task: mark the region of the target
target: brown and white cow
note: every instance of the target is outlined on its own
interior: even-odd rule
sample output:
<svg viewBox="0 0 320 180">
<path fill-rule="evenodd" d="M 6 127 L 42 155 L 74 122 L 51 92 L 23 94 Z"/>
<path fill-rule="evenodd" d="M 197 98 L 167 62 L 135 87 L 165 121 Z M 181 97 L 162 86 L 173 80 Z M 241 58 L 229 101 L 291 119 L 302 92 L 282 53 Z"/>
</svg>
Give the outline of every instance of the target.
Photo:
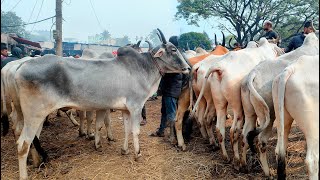
<svg viewBox="0 0 320 180">
<path fill-rule="evenodd" d="M 236 51 L 232 51 L 225 55 L 224 55 L 222 59 L 212 64 L 205 77 L 210 83 L 210 86 L 215 108 L 217 113 L 217 119 L 216 130 L 223 156 L 226 161 L 230 161 L 230 160 L 225 147 L 225 124 L 227 112 L 227 106 L 231 105 L 234 117 L 232 126 L 230 130 L 230 135 L 231 143 L 233 147 L 235 168 L 237 168 L 240 161 L 240 158 L 238 148 L 238 141 L 243 122 L 243 114 L 240 91 L 241 82 L 246 75 L 261 61 L 274 58 L 279 55 L 277 50 L 280 51 L 278 47 L 269 43 L 265 38 L 261 38 L 259 42 L 259 47 L 255 48 L 248 48 Z M 200 101 L 205 89 L 203 86 L 192 113 L 197 109 Z"/>
</svg>

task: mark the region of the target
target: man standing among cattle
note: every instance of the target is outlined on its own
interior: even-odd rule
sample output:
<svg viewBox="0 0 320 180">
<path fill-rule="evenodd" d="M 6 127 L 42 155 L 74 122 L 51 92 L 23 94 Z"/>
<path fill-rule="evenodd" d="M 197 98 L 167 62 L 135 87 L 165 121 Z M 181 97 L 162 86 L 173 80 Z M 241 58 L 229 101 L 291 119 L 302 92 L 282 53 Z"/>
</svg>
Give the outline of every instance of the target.
<svg viewBox="0 0 320 180">
<path fill-rule="evenodd" d="M 273 25 L 271 21 L 266 21 L 264 24 L 263 29 L 266 33 L 262 36 L 264 37 L 271 43 L 277 44 L 279 41 L 279 37 L 278 35 L 272 28 Z"/>
<path fill-rule="evenodd" d="M 160 87 L 162 94 L 161 120 L 159 129 L 155 132 L 150 135 L 150 136 L 157 137 L 164 137 L 164 131 L 165 129 L 169 124 L 170 128 L 170 137 L 174 135 L 175 118 L 176 114 L 177 104 L 179 95 L 181 94 L 182 84 L 182 80 L 183 78 L 181 73 L 174 73 L 170 74 L 165 74 L 162 78 L 160 85 Z M 173 43 L 178 49 L 179 47 L 178 40 L 178 36 L 174 36 L 170 37 L 169 42 Z"/>
<path fill-rule="evenodd" d="M 287 48 L 285 48 L 285 53 L 287 53 L 295 49 L 296 49 L 302 45 L 307 34 L 308 35 L 310 33 L 315 31 L 315 28 L 313 26 L 313 22 L 311 21 L 307 21 L 304 25 L 304 31 L 298 34 L 291 39 Z"/>
<path fill-rule="evenodd" d="M 1 60 L 3 60 L 7 58 L 8 56 L 8 50 L 6 44 L 2 43 L 1 43 Z"/>
</svg>

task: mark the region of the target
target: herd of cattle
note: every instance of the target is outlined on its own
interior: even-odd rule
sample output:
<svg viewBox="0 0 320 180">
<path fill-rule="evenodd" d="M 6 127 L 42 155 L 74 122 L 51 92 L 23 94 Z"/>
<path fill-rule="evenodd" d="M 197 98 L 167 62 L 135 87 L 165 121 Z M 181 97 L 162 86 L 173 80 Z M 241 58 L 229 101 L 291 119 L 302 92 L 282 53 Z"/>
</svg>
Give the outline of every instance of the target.
<svg viewBox="0 0 320 180">
<path fill-rule="evenodd" d="M 276 149 L 278 164 L 278 179 L 285 179 L 285 157 L 291 125 L 294 119 L 305 136 L 307 144 L 306 163 L 310 179 L 318 179 L 319 152 L 319 40 L 315 33 L 308 34 L 301 47 L 285 55 L 282 49 L 262 38 L 258 42 L 252 41 L 247 44 L 245 48 L 230 52 L 225 46 L 225 40 L 212 51 L 208 52 L 199 47 L 196 51 L 188 50 L 182 53 L 171 43 L 167 41 L 162 32 L 158 28 L 161 44 L 153 48 L 150 42 L 148 52 L 142 52 L 139 47 L 139 43 L 118 48 L 117 58 L 107 52 L 99 56 L 87 49 L 79 59 L 61 57 L 53 55 L 46 55 L 42 57 L 32 58 L 28 57 L 8 63 L 1 71 L 1 110 L 4 135 L 9 131 L 8 115 L 11 119 L 15 137 L 17 141 L 20 179 L 27 179 L 27 158 L 30 149 L 34 165 L 40 165 L 40 154 L 45 162 L 47 156 L 39 141 L 40 135 L 44 121 L 49 114 L 58 109 L 65 111 L 72 108 L 80 111 L 80 121 L 79 136 L 84 135 L 84 118 L 87 113 L 87 132 L 90 137 L 94 137 L 96 149 L 101 148 L 100 137 L 100 132 L 104 123 L 106 127 L 108 140 L 113 140 L 110 124 L 110 109 L 122 110 L 124 125 L 125 138 L 121 153 L 128 154 L 128 138 L 130 131 L 133 135 L 134 153 L 136 161 L 141 157 L 139 142 L 141 112 L 146 100 L 157 91 L 163 73 L 181 73 L 188 74 L 190 79 L 188 85 L 184 87 L 178 101 L 178 106 L 175 126 L 178 145 L 182 150 L 186 150 L 182 129 L 183 118 L 186 112 L 190 112 L 189 118 L 196 121 L 203 138 L 207 138 L 214 148 L 220 147 L 223 156 L 226 161 L 231 162 L 225 146 L 226 132 L 225 127 L 226 119 L 231 116 L 227 114 L 227 106 L 231 106 L 233 113 L 233 122 L 230 131 L 230 139 L 233 151 L 233 163 L 235 168 L 239 170 L 246 169 L 246 155 L 249 148 L 254 152 L 258 151 L 263 171 L 266 176 L 271 176 L 269 169 L 266 150 L 268 141 L 272 134 L 272 128 L 276 118 L 278 139 Z M 93 111 L 96 111 L 95 134 L 91 130 L 91 124 L 93 117 Z M 214 135 L 214 123 L 218 142 Z M 175 137 L 170 137 L 171 141 L 175 141 Z M 73 123 L 78 124 L 72 116 Z M 257 143 L 253 140 L 257 137 Z"/>
</svg>

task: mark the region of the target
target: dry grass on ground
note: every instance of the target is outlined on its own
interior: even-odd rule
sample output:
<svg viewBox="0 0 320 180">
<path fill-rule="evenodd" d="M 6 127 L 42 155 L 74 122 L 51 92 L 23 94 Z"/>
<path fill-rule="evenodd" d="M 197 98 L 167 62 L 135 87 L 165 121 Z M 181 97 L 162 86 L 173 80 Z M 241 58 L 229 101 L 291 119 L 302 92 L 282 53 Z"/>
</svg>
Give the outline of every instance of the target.
<svg viewBox="0 0 320 180">
<path fill-rule="evenodd" d="M 42 145 L 47 152 L 50 159 L 49 163 L 41 165 L 41 168 L 34 168 L 29 164 L 28 169 L 30 179 L 230 179 L 264 179 L 262 171 L 255 157 L 250 163 L 252 168 L 248 174 L 239 173 L 233 169 L 232 164 L 227 164 L 222 160 L 220 151 L 212 152 L 206 141 L 201 138 L 199 132 L 194 132 L 192 141 L 187 145 L 188 151 L 182 152 L 170 145 L 167 141 L 162 138 L 149 137 L 148 134 L 157 129 L 160 119 L 160 99 L 155 101 L 147 102 L 147 114 L 148 122 L 146 126 L 141 127 L 140 142 L 143 158 L 143 162 L 135 162 L 133 158 L 133 148 L 131 135 L 129 143 L 130 154 L 125 156 L 120 154 L 124 136 L 122 119 L 120 119 L 121 113 L 117 112 L 112 113 L 112 123 L 113 133 L 117 141 L 111 144 L 105 139 L 102 140 L 103 151 L 99 152 L 95 150 L 93 141 L 78 137 L 78 127 L 74 127 L 69 120 L 64 117 L 50 119 L 52 125 L 44 128 L 42 132 L 41 139 Z M 288 179 L 307 179 L 306 168 L 304 163 L 305 155 L 305 142 L 303 134 L 295 127 L 291 131 L 288 153 L 287 166 Z M 14 138 L 11 131 L 10 134 L 1 138 L 1 179 L 18 179 L 19 174 L 18 169 L 17 152 Z M 274 149 L 277 138 L 273 137 L 268 144 L 269 160 L 272 168 L 276 168 L 276 163 L 274 153 Z M 228 138 L 227 147 L 230 156 L 232 155 L 230 144 Z M 231 120 L 227 121 L 227 130 L 229 130 Z M 105 137 L 105 129 L 103 133 Z"/>
</svg>

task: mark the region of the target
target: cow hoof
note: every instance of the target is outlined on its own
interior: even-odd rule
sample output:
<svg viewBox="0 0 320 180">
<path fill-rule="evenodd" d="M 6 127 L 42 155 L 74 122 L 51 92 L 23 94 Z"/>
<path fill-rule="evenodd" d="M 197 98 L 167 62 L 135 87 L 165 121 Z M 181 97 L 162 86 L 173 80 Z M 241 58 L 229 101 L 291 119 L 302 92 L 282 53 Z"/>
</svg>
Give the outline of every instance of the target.
<svg viewBox="0 0 320 180">
<path fill-rule="evenodd" d="M 143 155 L 139 154 L 135 156 L 135 161 L 138 162 L 142 162 L 142 156 Z"/>
<path fill-rule="evenodd" d="M 236 169 L 238 172 L 240 169 L 240 161 L 237 159 L 233 159 L 233 163 L 234 169 Z"/>
<path fill-rule="evenodd" d="M 228 157 L 223 156 L 223 160 L 228 164 L 231 163 L 231 159 Z"/>
<path fill-rule="evenodd" d="M 87 140 L 94 140 L 95 138 L 94 134 L 92 133 L 90 133 L 87 138 L 89 139 Z"/>
<path fill-rule="evenodd" d="M 186 152 L 187 150 L 186 145 L 184 144 L 180 147 L 183 152 Z"/>
<path fill-rule="evenodd" d="M 113 137 L 111 138 L 107 137 L 109 138 L 107 138 L 109 142 L 116 142 L 116 141 Z"/>
<path fill-rule="evenodd" d="M 121 154 L 124 155 L 128 155 L 129 154 L 129 150 L 127 150 L 121 149 Z"/>
<path fill-rule="evenodd" d="M 220 150 L 220 146 L 216 145 L 212 145 L 212 149 L 214 153 L 215 152 L 219 150 Z"/>
<path fill-rule="evenodd" d="M 82 132 L 79 131 L 79 137 L 85 137 L 86 135 L 86 133 Z"/>
<path fill-rule="evenodd" d="M 248 174 L 248 168 L 245 166 L 240 166 L 239 172 L 240 171 L 242 173 Z"/>
<path fill-rule="evenodd" d="M 102 146 L 101 145 L 97 147 L 95 147 L 96 151 L 101 152 L 102 152 Z"/>
</svg>

